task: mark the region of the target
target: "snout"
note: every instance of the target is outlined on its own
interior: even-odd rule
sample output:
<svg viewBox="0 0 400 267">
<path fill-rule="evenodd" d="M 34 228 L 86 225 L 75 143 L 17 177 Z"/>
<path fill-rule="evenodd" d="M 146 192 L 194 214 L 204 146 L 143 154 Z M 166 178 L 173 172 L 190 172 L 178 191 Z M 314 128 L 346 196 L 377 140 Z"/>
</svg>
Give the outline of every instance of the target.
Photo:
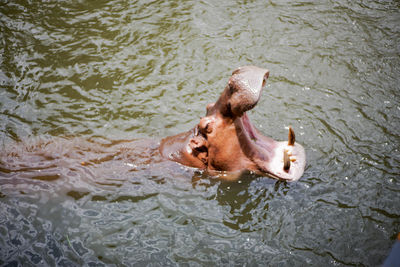
<svg viewBox="0 0 400 267">
<path fill-rule="evenodd" d="M 231 77 L 228 83 L 228 104 L 233 114 L 240 117 L 247 111 L 255 107 L 259 100 L 261 95 L 262 89 L 264 87 L 269 76 L 269 70 L 261 68 L 254 66 L 245 66 L 237 69 L 233 72 Z"/>
</svg>

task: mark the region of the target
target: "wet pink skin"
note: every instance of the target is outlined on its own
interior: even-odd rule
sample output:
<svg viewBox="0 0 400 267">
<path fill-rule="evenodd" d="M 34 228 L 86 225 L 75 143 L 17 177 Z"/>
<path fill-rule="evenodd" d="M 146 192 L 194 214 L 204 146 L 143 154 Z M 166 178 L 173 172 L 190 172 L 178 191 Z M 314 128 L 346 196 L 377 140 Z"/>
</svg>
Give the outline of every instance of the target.
<svg viewBox="0 0 400 267">
<path fill-rule="evenodd" d="M 269 74 L 269 70 L 251 66 L 247 66 L 236 69 L 233 73 L 217 102 L 208 105 L 206 114 L 195 127 L 187 132 L 165 138 L 161 142 L 159 150 L 162 156 L 170 160 L 189 166 L 212 171 L 225 171 L 235 173 L 239 173 L 244 170 L 252 171 L 278 179 L 292 181 L 298 180 L 303 175 L 306 159 L 303 147 L 297 143 L 279 142 L 260 133 L 249 120 L 246 111 L 254 108 L 258 101 Z M 290 167 L 285 169 L 284 164 L 284 154 L 286 152 Z"/>
</svg>

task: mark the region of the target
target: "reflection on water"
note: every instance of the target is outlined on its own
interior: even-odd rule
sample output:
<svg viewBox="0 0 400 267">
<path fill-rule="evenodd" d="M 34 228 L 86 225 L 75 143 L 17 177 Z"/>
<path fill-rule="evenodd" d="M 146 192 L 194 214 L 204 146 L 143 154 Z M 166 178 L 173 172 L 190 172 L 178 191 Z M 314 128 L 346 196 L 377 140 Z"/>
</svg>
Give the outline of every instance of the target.
<svg viewBox="0 0 400 267">
<path fill-rule="evenodd" d="M 399 34 L 400 7 L 397 1 L 341 1 L 316 3 L 300 1 L 152 1 L 18 1 L 0 2 L 0 150 L 0 265 L 143 265 L 147 263 L 205 265 L 378 265 L 382 263 L 400 229 L 399 181 L 400 165 Z M 233 69 L 246 63 L 270 68 L 271 74 L 260 102 L 250 115 L 260 131 L 277 139 L 285 139 L 288 124 L 295 128 L 299 142 L 306 148 L 308 160 L 306 172 L 300 182 L 288 184 L 249 174 L 234 182 L 223 182 L 200 171 L 161 160 L 157 150 L 158 139 L 190 129 L 205 112 L 206 104 L 216 100 Z"/>
</svg>

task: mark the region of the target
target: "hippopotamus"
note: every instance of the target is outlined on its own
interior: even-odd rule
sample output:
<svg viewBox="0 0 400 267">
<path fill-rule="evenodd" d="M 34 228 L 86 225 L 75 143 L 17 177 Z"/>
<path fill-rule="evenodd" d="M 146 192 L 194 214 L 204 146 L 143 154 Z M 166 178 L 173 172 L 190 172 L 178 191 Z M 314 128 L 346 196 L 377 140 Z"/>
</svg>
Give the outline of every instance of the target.
<svg viewBox="0 0 400 267">
<path fill-rule="evenodd" d="M 246 112 L 255 107 L 260 98 L 261 92 L 269 75 L 269 70 L 251 66 L 245 66 L 234 71 L 220 97 L 215 103 L 208 104 L 206 108 L 206 115 L 200 119 L 199 123 L 189 131 L 165 138 L 158 141 L 151 139 L 125 140 L 110 140 L 106 138 L 58 137 L 48 137 L 28 138 L 16 143 L 11 142 L 3 146 L 0 150 L 0 178 L 12 176 L 30 178 L 36 181 L 50 181 L 59 180 L 62 184 L 63 178 L 76 179 L 75 183 L 79 184 L 89 176 L 95 181 L 109 171 L 121 173 L 123 177 L 126 172 L 131 173 L 163 170 L 172 173 L 181 170 L 176 163 L 192 167 L 194 172 L 198 169 L 206 170 L 206 174 L 225 180 L 236 180 L 247 176 L 246 173 L 250 172 L 282 180 L 291 181 L 297 180 L 303 175 L 306 159 L 303 147 L 295 141 L 295 135 L 293 129 L 289 128 L 288 141 L 280 142 L 261 134 L 251 122 Z M 82 180 L 77 179 L 82 176 Z"/>
<path fill-rule="evenodd" d="M 304 171 L 306 160 L 304 148 L 299 144 L 295 142 L 295 133 L 289 126 L 288 141 L 277 141 L 261 134 L 259 130 L 252 124 L 246 112 L 254 108 L 257 104 L 260 98 L 262 90 L 269 76 L 269 70 L 253 66 L 244 66 L 234 70 L 225 88 L 216 102 L 208 104 L 206 108 L 206 114 L 195 127 L 186 132 L 164 138 L 160 141 L 159 151 L 164 158 L 188 166 L 206 170 L 211 172 L 218 171 L 224 171 L 234 173 L 239 173 L 247 170 L 259 174 L 265 174 L 270 177 L 288 181 L 296 181 L 301 177 Z"/>
</svg>

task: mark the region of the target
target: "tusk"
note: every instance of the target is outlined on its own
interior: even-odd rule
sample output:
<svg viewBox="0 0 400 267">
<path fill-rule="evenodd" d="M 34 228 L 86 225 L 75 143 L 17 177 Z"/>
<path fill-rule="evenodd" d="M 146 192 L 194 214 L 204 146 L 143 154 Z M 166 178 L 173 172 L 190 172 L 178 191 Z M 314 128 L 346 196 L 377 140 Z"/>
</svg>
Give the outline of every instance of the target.
<svg viewBox="0 0 400 267">
<path fill-rule="evenodd" d="M 283 159 L 284 163 L 283 168 L 285 172 L 288 172 L 290 168 L 291 163 L 289 155 L 287 150 L 285 149 L 284 148 L 284 152 Z"/>
<path fill-rule="evenodd" d="M 295 134 L 291 126 L 289 126 L 288 141 L 288 145 L 290 146 L 294 146 L 295 142 Z"/>
</svg>

